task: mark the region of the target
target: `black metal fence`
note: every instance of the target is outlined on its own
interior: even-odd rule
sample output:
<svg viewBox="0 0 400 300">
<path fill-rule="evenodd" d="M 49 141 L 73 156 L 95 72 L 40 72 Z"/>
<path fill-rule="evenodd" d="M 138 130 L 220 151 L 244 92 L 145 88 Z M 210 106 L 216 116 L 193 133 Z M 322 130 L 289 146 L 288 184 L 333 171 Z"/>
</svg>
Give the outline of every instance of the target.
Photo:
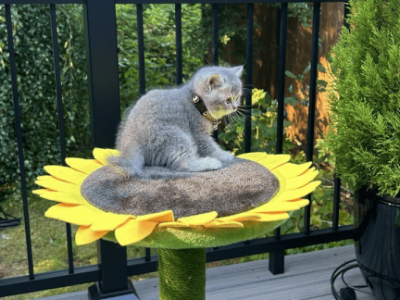
<svg viewBox="0 0 400 300">
<path fill-rule="evenodd" d="M 211 0 L 45 0 L 0 0 L 0 5 L 4 5 L 8 37 L 10 72 L 12 85 L 19 159 L 21 187 L 25 224 L 27 255 L 29 275 L 0 280 L 0 297 L 91 282 L 100 282 L 101 293 L 112 295 L 128 289 L 127 276 L 142 274 L 155 271 L 157 267 L 157 256 L 151 256 L 148 248 L 144 257 L 127 260 L 126 249 L 110 242 L 101 240 L 98 244 L 99 265 L 74 268 L 70 224 L 66 224 L 66 228 L 69 268 L 64 270 L 34 274 L 33 263 L 26 182 L 18 93 L 17 73 L 14 52 L 14 42 L 10 6 L 14 4 L 37 4 L 48 5 L 50 10 L 54 60 L 55 88 L 57 94 L 61 160 L 64 161 L 66 150 L 64 132 L 59 59 L 57 37 L 56 4 L 80 4 L 84 6 L 84 17 L 86 29 L 91 124 L 94 147 L 113 147 L 116 131 L 120 118 L 117 47 L 116 24 L 116 4 L 135 4 L 137 9 L 140 87 L 140 93 L 146 93 L 145 74 L 143 20 L 143 4 L 175 3 L 176 47 L 176 83 L 182 83 L 182 26 L 181 3 L 210 3 L 212 7 L 212 63 L 218 65 L 218 4 Z M 349 239 L 353 237 L 352 226 L 339 226 L 340 180 L 335 178 L 332 228 L 310 231 L 310 206 L 305 208 L 304 229 L 303 233 L 281 235 L 278 228 L 274 236 L 207 250 L 207 262 L 261 253 L 270 252 L 269 269 L 274 274 L 284 272 L 284 250 L 287 249 Z M 278 119 L 276 153 L 282 153 L 283 136 L 285 69 L 288 3 L 301 2 L 297 0 L 286 1 L 266 0 L 219 0 L 218 3 L 247 4 L 246 86 L 252 85 L 253 45 L 253 25 L 254 3 L 280 3 L 279 51 Z M 309 162 L 313 160 L 314 119 L 315 113 L 319 30 L 321 2 L 344 2 L 328 0 L 326 1 L 313 1 L 312 40 L 310 79 L 309 110 L 306 157 Z M 251 116 L 247 115 L 245 121 L 245 152 L 251 151 Z M 251 94 L 246 95 L 246 105 L 251 106 Z"/>
</svg>

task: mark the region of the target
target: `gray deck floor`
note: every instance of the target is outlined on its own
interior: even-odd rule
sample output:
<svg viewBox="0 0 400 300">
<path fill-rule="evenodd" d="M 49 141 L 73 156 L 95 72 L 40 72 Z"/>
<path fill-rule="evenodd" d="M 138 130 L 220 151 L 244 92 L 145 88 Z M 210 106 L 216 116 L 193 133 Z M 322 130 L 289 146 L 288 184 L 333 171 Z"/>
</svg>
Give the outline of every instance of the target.
<svg viewBox="0 0 400 300">
<path fill-rule="evenodd" d="M 344 247 L 288 256 L 285 259 L 285 274 L 273 275 L 268 271 L 268 260 L 263 260 L 208 269 L 206 286 L 207 300 L 242 300 L 246 299 L 253 300 L 330 300 L 334 299 L 331 292 L 330 278 L 334 269 L 343 263 L 355 258 L 353 245 Z M 154 278 L 133 283 L 141 300 L 158 300 L 158 278 Z M 44 298 L 41 300 L 87 300 L 87 291 Z M 353 285 L 365 284 L 357 268 L 346 274 L 347 282 Z M 357 292 L 357 300 L 373 300 L 373 297 Z M 338 278 L 337 290 L 344 286 Z"/>
</svg>

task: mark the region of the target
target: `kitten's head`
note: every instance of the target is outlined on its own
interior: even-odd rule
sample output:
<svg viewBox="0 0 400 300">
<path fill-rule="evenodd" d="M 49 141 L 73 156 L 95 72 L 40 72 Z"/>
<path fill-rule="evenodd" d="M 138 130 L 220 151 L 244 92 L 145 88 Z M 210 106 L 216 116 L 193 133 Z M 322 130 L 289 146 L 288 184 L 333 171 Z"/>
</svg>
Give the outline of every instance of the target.
<svg viewBox="0 0 400 300">
<path fill-rule="evenodd" d="M 242 84 L 240 77 L 243 71 L 243 66 L 231 67 L 232 68 L 224 67 L 218 67 L 213 66 L 209 67 L 204 67 L 197 71 L 193 78 L 194 92 L 203 99 L 204 103 L 212 117 L 216 119 L 219 119 L 236 111 L 240 103 L 240 99 L 242 94 Z"/>
</svg>

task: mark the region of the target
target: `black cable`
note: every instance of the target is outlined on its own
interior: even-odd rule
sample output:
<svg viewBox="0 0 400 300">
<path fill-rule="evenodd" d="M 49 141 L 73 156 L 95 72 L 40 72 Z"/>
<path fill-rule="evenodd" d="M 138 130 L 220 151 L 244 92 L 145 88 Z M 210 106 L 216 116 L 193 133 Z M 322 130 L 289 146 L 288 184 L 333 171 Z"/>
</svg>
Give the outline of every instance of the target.
<svg viewBox="0 0 400 300">
<path fill-rule="evenodd" d="M 359 268 L 358 262 L 351 265 L 348 265 L 356 261 L 356 259 L 345 262 L 338 267 L 337 267 L 332 274 L 331 279 L 331 287 L 332 293 L 335 299 L 338 300 L 346 300 L 355 299 L 355 293 L 354 292 L 354 291 L 358 291 L 366 294 L 374 296 L 373 294 L 361 289 L 369 286 L 367 285 L 362 285 L 352 286 L 350 285 L 345 281 L 344 274 L 348 271 L 355 268 Z M 335 290 L 334 284 L 336 280 L 340 275 L 342 280 L 346 287 L 345 289 L 341 289 L 340 294 Z M 354 296 L 348 296 L 344 299 L 345 295 L 354 295 Z"/>
</svg>

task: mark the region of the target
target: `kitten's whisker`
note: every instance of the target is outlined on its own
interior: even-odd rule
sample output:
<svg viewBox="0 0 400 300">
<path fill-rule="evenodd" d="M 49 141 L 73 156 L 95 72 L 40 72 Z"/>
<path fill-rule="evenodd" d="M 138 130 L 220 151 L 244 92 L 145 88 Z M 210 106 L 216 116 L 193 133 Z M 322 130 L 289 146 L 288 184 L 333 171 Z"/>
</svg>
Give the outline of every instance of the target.
<svg viewBox="0 0 400 300">
<path fill-rule="evenodd" d="M 229 123 L 227 121 L 227 116 L 224 116 L 223 121 L 224 119 L 224 125 L 227 126 L 228 126 Z"/>
<path fill-rule="evenodd" d="M 226 116 L 228 117 L 229 123 L 230 124 L 232 124 L 233 123 L 230 115 Z"/>
<path fill-rule="evenodd" d="M 251 115 L 251 112 L 248 110 L 241 110 L 243 109 L 239 110 L 239 108 L 237 111 L 244 115 Z"/>
<path fill-rule="evenodd" d="M 241 117 L 245 115 L 241 112 L 239 111 L 237 111 L 237 112 L 239 116 L 239 113 Z"/>
<path fill-rule="evenodd" d="M 238 112 L 235 112 L 231 115 L 232 117 L 235 121 L 235 122 L 240 123 L 242 120 L 242 116 L 239 115 Z"/>
</svg>

